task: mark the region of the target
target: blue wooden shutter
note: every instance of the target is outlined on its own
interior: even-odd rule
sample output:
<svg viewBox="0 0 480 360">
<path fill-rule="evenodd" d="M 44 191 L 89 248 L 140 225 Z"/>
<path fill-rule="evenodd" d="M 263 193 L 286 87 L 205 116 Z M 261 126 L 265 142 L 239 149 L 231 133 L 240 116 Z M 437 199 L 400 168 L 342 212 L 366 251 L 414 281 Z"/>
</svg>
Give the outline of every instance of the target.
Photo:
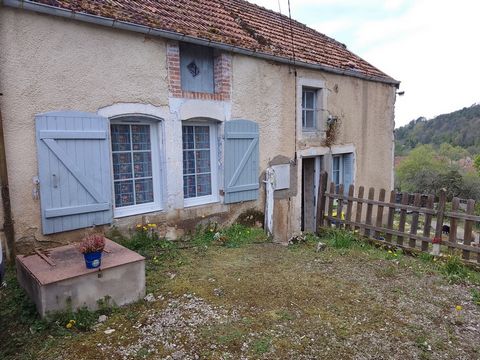
<svg viewBox="0 0 480 360">
<path fill-rule="evenodd" d="M 109 139 L 109 123 L 108 119 L 93 114 L 78 112 L 53 112 L 36 115 L 36 126 L 37 148 L 40 188 L 42 225 L 43 233 L 48 234 L 109 223 L 112 221 L 110 144 Z"/>
<path fill-rule="evenodd" d="M 343 154 L 343 175 L 344 191 L 348 193 L 348 189 L 349 187 L 353 182 L 353 153 Z"/>
<path fill-rule="evenodd" d="M 225 172 L 224 176 L 225 182 L 225 203 L 232 203 L 257 199 L 259 186 L 259 133 L 258 124 L 252 121 L 246 120 L 233 120 L 225 123 L 225 149 L 224 147 Z"/>
</svg>

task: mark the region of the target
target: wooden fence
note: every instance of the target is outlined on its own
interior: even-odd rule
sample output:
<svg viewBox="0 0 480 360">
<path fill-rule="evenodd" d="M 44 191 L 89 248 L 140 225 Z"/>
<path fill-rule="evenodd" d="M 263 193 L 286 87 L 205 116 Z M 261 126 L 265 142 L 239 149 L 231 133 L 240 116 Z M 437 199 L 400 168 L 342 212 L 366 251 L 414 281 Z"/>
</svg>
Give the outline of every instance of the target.
<svg viewBox="0 0 480 360">
<path fill-rule="evenodd" d="M 474 216 L 475 200 L 467 200 L 466 211 L 462 212 L 459 198 L 453 198 L 451 205 L 451 211 L 447 211 L 446 191 L 441 191 L 437 203 L 432 195 L 427 196 L 419 194 L 397 193 L 391 190 L 386 201 L 387 193 L 385 189 L 379 189 L 377 199 L 375 199 L 375 188 L 369 188 L 366 199 L 364 186 L 359 186 L 356 196 L 354 186 L 350 185 L 347 193 L 344 192 L 344 186 L 340 185 L 336 188 L 334 182 L 330 183 L 327 190 L 328 178 L 327 173 L 321 172 L 317 205 L 317 228 L 336 227 L 359 232 L 363 236 L 383 242 L 390 245 L 435 254 L 458 252 L 465 261 L 480 263 L 479 234 L 474 232 L 475 225 L 480 225 L 480 216 Z"/>
</svg>

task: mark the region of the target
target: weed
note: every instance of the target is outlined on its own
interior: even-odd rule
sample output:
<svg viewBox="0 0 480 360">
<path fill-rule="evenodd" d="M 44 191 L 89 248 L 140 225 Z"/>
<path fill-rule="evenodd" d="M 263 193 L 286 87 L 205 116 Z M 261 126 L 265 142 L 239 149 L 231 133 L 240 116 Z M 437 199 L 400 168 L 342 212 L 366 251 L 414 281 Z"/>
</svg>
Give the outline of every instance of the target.
<svg viewBox="0 0 480 360">
<path fill-rule="evenodd" d="M 352 232 L 340 229 L 332 229 L 327 232 L 326 239 L 327 243 L 332 247 L 338 249 L 348 249 L 352 247 L 356 242 L 355 236 Z"/>
<path fill-rule="evenodd" d="M 471 290 L 472 300 L 476 305 L 480 306 L 480 290 L 477 289 L 473 289 Z"/>
<path fill-rule="evenodd" d="M 385 258 L 388 260 L 396 260 L 398 261 L 403 255 L 403 253 L 401 249 L 396 249 L 395 251 L 391 250 L 388 250 L 385 254 Z"/>
<path fill-rule="evenodd" d="M 425 262 L 433 262 L 433 261 L 435 257 L 432 255 L 428 253 L 421 252 L 418 256 L 419 259 Z"/>
<path fill-rule="evenodd" d="M 448 256 L 446 261 L 441 269 L 441 271 L 447 278 L 451 283 L 463 282 L 463 281 L 467 280 L 469 273 L 467 268 L 463 264 L 460 258 L 456 256 Z"/>
<path fill-rule="evenodd" d="M 265 338 L 258 339 L 253 342 L 253 351 L 257 354 L 263 354 L 269 351 L 271 346 L 271 338 L 267 337 L 263 337 Z"/>
</svg>

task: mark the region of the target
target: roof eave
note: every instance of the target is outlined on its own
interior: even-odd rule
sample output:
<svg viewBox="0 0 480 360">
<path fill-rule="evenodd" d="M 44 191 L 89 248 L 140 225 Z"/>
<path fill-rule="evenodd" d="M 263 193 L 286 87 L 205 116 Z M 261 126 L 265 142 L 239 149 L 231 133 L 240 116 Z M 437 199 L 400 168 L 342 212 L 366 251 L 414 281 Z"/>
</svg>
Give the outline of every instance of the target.
<svg viewBox="0 0 480 360">
<path fill-rule="evenodd" d="M 342 69 L 320 64 L 314 64 L 292 59 L 251 50 L 236 46 L 191 36 L 166 30 L 162 30 L 132 23 L 84 13 L 81 13 L 49 5 L 34 2 L 26 0 L 2 0 L 3 5 L 14 8 L 18 8 L 45 14 L 56 16 L 118 29 L 125 30 L 168 39 L 201 45 L 208 46 L 222 50 L 286 64 L 323 71 L 336 74 L 354 77 L 366 80 L 383 83 L 399 87 L 400 82 L 392 78 L 388 77 L 371 76 L 351 69 Z"/>
</svg>

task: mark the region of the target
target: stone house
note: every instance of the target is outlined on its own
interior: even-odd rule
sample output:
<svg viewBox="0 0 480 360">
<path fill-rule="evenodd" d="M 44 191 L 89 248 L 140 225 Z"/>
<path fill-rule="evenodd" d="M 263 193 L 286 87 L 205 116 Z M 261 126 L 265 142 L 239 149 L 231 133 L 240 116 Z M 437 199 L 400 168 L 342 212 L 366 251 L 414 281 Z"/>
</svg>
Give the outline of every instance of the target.
<svg viewBox="0 0 480 360">
<path fill-rule="evenodd" d="M 232 222 L 247 209 L 265 210 L 265 170 L 277 164 L 283 186 L 274 192 L 273 231 L 276 241 L 285 242 L 294 232 L 315 230 L 315 196 L 320 170 L 326 170 L 337 183 L 393 188 L 393 152 L 394 106 L 398 82 L 351 52 L 342 44 L 285 16 L 241 0 L 126 1 L 3 0 L 0 9 L 0 101 L 15 239 L 18 245 L 51 245 L 76 240 L 93 226 L 115 226 L 127 228 L 146 221 L 161 224 L 162 233 L 174 238 L 200 221 Z"/>
</svg>

